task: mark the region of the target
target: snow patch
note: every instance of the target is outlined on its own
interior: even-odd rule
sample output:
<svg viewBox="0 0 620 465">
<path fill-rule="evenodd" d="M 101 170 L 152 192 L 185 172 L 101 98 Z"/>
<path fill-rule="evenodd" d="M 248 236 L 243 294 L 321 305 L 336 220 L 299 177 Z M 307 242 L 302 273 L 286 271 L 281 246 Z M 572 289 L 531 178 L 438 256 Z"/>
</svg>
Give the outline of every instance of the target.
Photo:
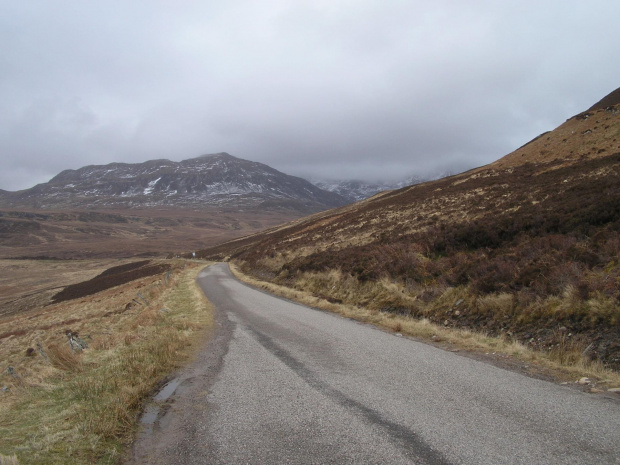
<svg viewBox="0 0 620 465">
<path fill-rule="evenodd" d="M 154 187 L 161 178 L 162 177 L 160 177 L 155 180 L 148 183 L 148 187 L 144 189 L 143 193 L 144 195 L 148 195 L 153 191 Z"/>
</svg>

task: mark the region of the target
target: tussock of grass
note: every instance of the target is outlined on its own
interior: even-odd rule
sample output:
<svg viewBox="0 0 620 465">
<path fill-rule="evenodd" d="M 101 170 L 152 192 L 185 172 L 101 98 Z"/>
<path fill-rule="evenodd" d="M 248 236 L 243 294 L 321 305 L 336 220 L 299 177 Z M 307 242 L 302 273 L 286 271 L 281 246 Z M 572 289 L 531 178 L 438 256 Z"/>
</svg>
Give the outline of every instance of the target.
<svg viewBox="0 0 620 465">
<path fill-rule="evenodd" d="M 37 317 L 41 320 L 76 320 L 79 313 L 83 319 L 72 324 L 73 330 L 78 329 L 81 337 L 89 340 L 89 348 L 81 352 L 73 352 L 68 346 L 63 324 L 46 331 L 32 330 L 22 336 L 13 336 L 0 349 L 19 374 L 19 382 L 4 375 L 0 382 L 9 386 L 9 392 L 0 393 L 0 452 L 30 464 L 52 464 L 117 463 L 123 446 L 131 436 L 142 403 L 174 368 L 189 355 L 212 320 L 208 303 L 197 289 L 194 280 L 201 267 L 192 266 L 175 271 L 166 287 L 155 277 L 150 277 L 94 295 L 91 300 L 60 304 L 50 307 Z M 32 338 L 41 339 L 49 362 L 41 354 L 27 359 L 18 355 L 34 342 Z M 150 304 L 126 308 L 126 303 L 138 290 Z M 19 324 L 21 320 L 16 319 L 10 324 Z"/>
<path fill-rule="evenodd" d="M 19 465 L 19 461 L 15 455 L 9 456 L 7 456 L 0 454 L 0 465 Z"/>
<path fill-rule="evenodd" d="M 373 324 L 385 329 L 416 337 L 443 343 L 463 350 L 506 355 L 548 370 L 559 379 L 573 381 L 578 378 L 587 377 L 598 380 L 607 387 L 620 386 L 620 374 L 606 368 L 599 362 L 588 359 L 583 353 L 585 346 L 579 338 L 572 338 L 564 331 L 558 337 L 562 342 L 549 351 L 536 351 L 505 335 L 491 336 L 484 332 L 436 324 L 424 316 L 461 300 L 465 302 L 458 308 L 464 308 L 475 300 L 467 301 L 466 288 L 445 288 L 444 292 L 425 307 L 404 289 L 385 281 L 361 283 L 335 269 L 323 274 L 302 274 L 296 282 L 294 288 L 260 280 L 243 273 L 235 263 L 230 263 L 231 270 L 238 278 L 251 285 L 303 304 L 330 311 L 352 319 Z M 511 294 L 487 295 L 476 302 L 479 313 L 496 312 L 501 316 L 513 314 L 514 300 Z M 394 312 L 394 307 L 384 310 L 386 300 L 395 305 L 413 303 L 418 310 L 414 316 L 411 311 Z M 341 297 L 345 303 L 339 303 Z"/>
<path fill-rule="evenodd" d="M 64 345 L 51 345 L 47 351 L 47 355 L 51 364 L 55 368 L 68 372 L 78 372 L 82 371 L 82 362 L 81 355 L 71 350 L 70 346 Z"/>
</svg>

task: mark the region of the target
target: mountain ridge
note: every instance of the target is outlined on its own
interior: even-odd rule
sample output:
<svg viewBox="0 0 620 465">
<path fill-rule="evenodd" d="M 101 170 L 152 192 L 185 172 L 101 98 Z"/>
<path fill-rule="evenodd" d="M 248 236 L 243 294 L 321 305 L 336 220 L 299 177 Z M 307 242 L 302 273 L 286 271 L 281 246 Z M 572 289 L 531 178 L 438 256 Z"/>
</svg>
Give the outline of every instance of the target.
<svg viewBox="0 0 620 465">
<path fill-rule="evenodd" d="M 13 192 L 4 192 L 0 199 L 0 206 L 7 208 L 34 208 L 38 209 L 148 207 L 166 206 L 200 208 L 205 206 L 227 208 L 285 208 L 309 213 L 347 204 L 346 200 L 337 194 L 325 191 L 301 178 L 284 174 L 264 164 L 241 159 L 224 152 L 216 154 L 209 154 L 176 162 L 165 159 L 151 160 L 141 163 L 112 163 L 105 165 L 88 165 L 75 170 L 64 170 L 45 183 L 39 184 L 29 189 Z"/>
</svg>

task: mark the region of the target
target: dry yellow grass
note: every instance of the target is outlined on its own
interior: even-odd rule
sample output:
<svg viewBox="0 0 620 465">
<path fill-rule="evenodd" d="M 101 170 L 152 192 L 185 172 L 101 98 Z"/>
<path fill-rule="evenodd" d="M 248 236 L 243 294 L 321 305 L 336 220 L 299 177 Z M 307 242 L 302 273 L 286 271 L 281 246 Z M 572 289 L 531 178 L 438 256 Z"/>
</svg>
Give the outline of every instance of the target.
<svg viewBox="0 0 620 465">
<path fill-rule="evenodd" d="M 0 465 L 19 465 L 19 461 L 15 455 L 9 456 L 7 456 L 0 454 Z"/>
<path fill-rule="evenodd" d="M 449 349 L 470 351 L 475 353 L 501 355 L 525 363 L 538 373 L 542 370 L 548 375 L 562 381 L 574 381 L 579 378 L 586 377 L 596 380 L 600 388 L 620 387 L 620 374 L 604 368 L 600 363 L 589 361 L 582 356 L 583 347 L 576 341 L 566 340 L 565 344 L 549 352 L 537 352 L 518 342 L 506 337 L 492 337 L 484 333 L 464 329 L 448 328 L 435 324 L 424 318 L 419 319 L 408 316 L 385 312 L 362 305 L 348 305 L 330 302 L 315 295 L 319 289 L 325 290 L 330 280 L 340 280 L 339 290 L 348 288 L 343 284 L 348 278 L 337 271 L 331 271 L 318 282 L 307 276 L 301 279 L 303 285 L 300 290 L 258 280 L 243 273 L 234 263 L 230 263 L 231 270 L 237 278 L 253 286 L 300 303 L 336 313 L 345 317 L 372 324 L 384 329 L 435 342 Z M 389 297 L 396 301 L 400 299 L 406 300 L 410 299 L 402 289 L 384 280 L 377 283 L 369 283 L 368 295 L 377 296 L 377 285 L 393 295 Z M 480 303 L 483 307 L 509 313 L 512 303 L 509 295 L 488 296 Z M 458 288 L 450 288 L 433 303 L 439 306 L 444 299 L 454 302 L 460 295 Z M 368 297 L 364 295 L 364 289 L 350 288 L 351 293 L 355 292 L 355 301 L 364 302 Z M 341 295 L 345 300 L 347 295 Z"/>
<path fill-rule="evenodd" d="M 117 463 L 124 445 L 130 438 L 143 401 L 165 377 L 190 355 L 211 324 L 210 306 L 195 285 L 195 277 L 204 264 L 179 261 L 165 286 L 160 275 L 144 278 L 81 299 L 61 303 L 0 320 L 0 333 L 5 335 L 0 344 L 1 375 L 0 387 L 7 387 L 0 395 L 0 452 L 6 459 L 31 464 L 52 464 Z M 69 329 L 87 344 L 87 349 L 75 353 L 70 349 L 66 333 Z M 132 300 L 138 293 L 144 296 L 149 305 L 139 304 Z"/>
<path fill-rule="evenodd" d="M 620 133 L 620 126 L 616 113 L 600 109 L 591 111 L 589 118 L 571 118 L 550 133 L 544 135 L 509 154 L 494 164 L 499 168 L 512 167 L 528 162 L 539 162 L 551 161 L 558 157 L 558 154 L 562 154 L 567 162 L 576 162 L 582 157 L 594 158 L 617 152 L 620 147 L 618 140 Z"/>
</svg>

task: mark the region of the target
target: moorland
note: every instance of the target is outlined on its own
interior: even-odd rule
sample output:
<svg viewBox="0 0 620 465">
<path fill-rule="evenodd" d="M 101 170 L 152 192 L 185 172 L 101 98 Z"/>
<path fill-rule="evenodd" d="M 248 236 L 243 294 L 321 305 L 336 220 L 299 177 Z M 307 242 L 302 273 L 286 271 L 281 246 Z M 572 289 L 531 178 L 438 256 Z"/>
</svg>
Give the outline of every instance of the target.
<svg viewBox="0 0 620 465">
<path fill-rule="evenodd" d="M 60 210 L 2 209 L 0 222 L 0 463 L 117 463 L 131 440 L 143 403 L 204 340 L 212 326 L 212 308 L 194 283 L 206 260 L 227 260 L 240 278 L 287 297 L 437 344 L 449 343 L 451 349 L 502 354 L 504 364 L 532 375 L 551 374 L 593 393 L 620 387 L 620 100 L 618 90 L 585 111 L 491 164 L 451 177 L 378 194 L 360 202 L 302 218 L 301 212 L 282 209 L 163 208 Z"/>
<path fill-rule="evenodd" d="M 168 208 L 155 209 L 77 210 L 0 210 L 0 258 L 85 259 L 100 258 L 104 259 L 136 256 L 149 257 L 167 257 L 190 251 L 263 230 L 301 216 L 299 212 L 284 210 L 235 211 L 209 208 L 200 209 Z"/>
</svg>

